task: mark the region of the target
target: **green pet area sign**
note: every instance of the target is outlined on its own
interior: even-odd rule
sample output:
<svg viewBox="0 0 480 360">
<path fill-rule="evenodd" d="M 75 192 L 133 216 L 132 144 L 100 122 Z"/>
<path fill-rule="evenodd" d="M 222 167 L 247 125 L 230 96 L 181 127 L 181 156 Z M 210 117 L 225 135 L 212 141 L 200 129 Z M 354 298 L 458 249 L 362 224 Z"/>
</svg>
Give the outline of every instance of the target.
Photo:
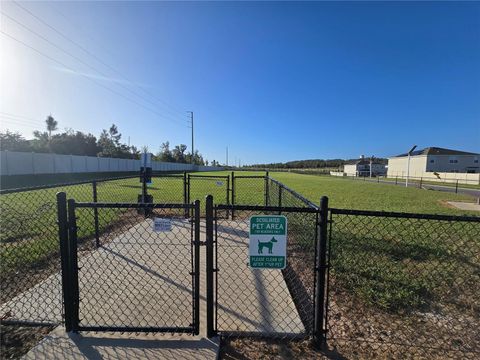
<svg viewBox="0 0 480 360">
<path fill-rule="evenodd" d="M 249 264 L 251 268 L 276 269 L 284 269 L 286 265 L 287 223 L 287 217 L 279 215 L 255 215 L 250 218 L 249 245 Z"/>
</svg>

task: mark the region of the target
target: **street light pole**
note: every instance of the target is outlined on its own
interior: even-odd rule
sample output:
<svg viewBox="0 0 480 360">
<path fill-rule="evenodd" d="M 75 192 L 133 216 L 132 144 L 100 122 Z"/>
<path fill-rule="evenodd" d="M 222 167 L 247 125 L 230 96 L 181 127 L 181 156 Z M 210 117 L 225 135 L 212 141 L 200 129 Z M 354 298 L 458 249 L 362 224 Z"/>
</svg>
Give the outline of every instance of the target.
<svg viewBox="0 0 480 360">
<path fill-rule="evenodd" d="M 369 177 L 372 178 L 372 167 L 374 156 L 371 156 L 370 159 L 369 173 Z"/>
<path fill-rule="evenodd" d="M 409 174 L 410 168 L 410 160 L 412 152 L 414 151 L 417 146 L 418 145 L 414 145 L 409 151 L 408 153 L 407 164 L 407 170 L 406 183 L 406 187 L 408 187 Z"/>
</svg>

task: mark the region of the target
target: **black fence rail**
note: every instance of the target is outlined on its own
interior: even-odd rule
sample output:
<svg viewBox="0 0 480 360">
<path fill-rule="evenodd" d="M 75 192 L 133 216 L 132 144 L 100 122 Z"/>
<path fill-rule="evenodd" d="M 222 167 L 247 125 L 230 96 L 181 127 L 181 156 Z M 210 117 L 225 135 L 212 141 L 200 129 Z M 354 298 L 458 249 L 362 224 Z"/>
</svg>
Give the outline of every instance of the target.
<svg viewBox="0 0 480 360">
<path fill-rule="evenodd" d="M 392 213 L 336 209 L 330 209 L 330 241 L 328 254 L 330 266 L 328 317 L 328 344 L 347 357 L 357 354 L 371 358 L 394 358 L 403 353 L 413 358 L 478 358 L 480 354 L 480 337 L 477 331 L 471 331 L 480 327 L 479 305 L 480 301 L 480 218 L 436 215 Z"/>
<path fill-rule="evenodd" d="M 80 183 L 80 184 L 30 189 L 26 191 L 15 191 L 11 190 L 4 192 L 0 195 L 0 288 L 0 296 L 1 300 L 0 313 L 3 322 L 12 321 L 30 323 L 60 323 L 62 319 L 60 280 L 59 272 L 60 268 L 60 252 L 56 214 L 57 212 L 55 196 L 60 189 L 67 191 L 69 196 L 88 201 L 92 201 L 93 197 L 92 183 Z M 40 294 L 46 294 L 40 302 Z"/>
<path fill-rule="evenodd" d="M 0 192 L 1 228 L 0 246 L 1 314 L 2 322 L 25 322 L 31 324 L 63 322 L 60 249 L 58 238 L 56 192 L 65 191 L 67 197 L 91 206 L 77 207 L 79 217 L 77 252 L 87 267 L 79 271 L 79 294 L 84 294 L 88 300 L 79 300 L 80 328 L 155 328 L 192 330 L 195 326 L 195 299 L 186 306 L 186 297 L 198 283 L 190 283 L 180 297 L 186 312 L 176 323 L 173 314 L 162 314 L 162 318 L 141 318 L 129 323 L 126 309 L 121 316 L 108 313 L 117 304 L 131 309 L 134 302 L 113 296 L 111 303 L 99 305 L 95 300 L 96 292 L 89 288 L 92 280 L 101 288 L 102 274 L 107 273 L 119 257 L 103 263 L 93 256 L 100 248 L 111 248 L 121 233 L 147 234 L 152 217 L 169 217 L 186 226 L 192 226 L 193 211 L 189 204 L 194 200 L 213 194 L 198 213 L 205 217 L 207 260 L 207 327 L 209 335 L 238 336 L 259 336 L 281 338 L 313 337 L 317 344 L 332 347 L 344 357 L 378 358 L 391 357 L 431 358 L 435 357 L 480 358 L 479 311 L 480 217 L 394 213 L 328 208 L 328 199 L 316 204 L 268 175 L 246 176 L 232 173 L 228 176 L 185 174 L 154 176 L 147 189 L 155 204 L 177 203 L 189 205 L 174 209 L 166 207 L 142 213 L 136 204 L 142 188 L 139 177 L 34 188 L 25 191 L 11 190 Z M 259 214 L 284 215 L 288 222 L 287 265 L 283 270 L 253 270 L 246 263 L 250 216 Z M 138 269 L 142 259 L 155 262 L 151 235 L 144 235 L 142 244 L 131 245 L 137 264 L 127 263 Z M 191 257 L 184 255 L 190 265 L 181 264 L 183 275 L 171 274 L 169 278 L 180 285 L 192 276 Z M 143 269 L 149 274 L 129 281 L 131 285 L 158 276 Z M 172 234 L 167 250 L 176 249 L 177 235 Z M 95 267 L 101 268 L 96 278 L 89 279 L 88 272 Z M 129 206 L 98 206 L 94 203 L 120 203 Z M 129 249 L 127 241 L 112 251 Z M 97 311 L 92 319 L 87 318 L 92 311 Z"/>
<path fill-rule="evenodd" d="M 255 336 L 279 338 L 302 338 L 314 335 L 315 283 L 318 213 L 317 209 L 305 207 L 301 208 L 289 207 L 234 205 L 235 206 L 215 205 L 213 212 L 214 227 L 212 273 L 214 273 L 214 314 L 213 333 L 226 337 L 234 336 L 247 337 Z M 248 258 L 249 236 L 249 220 L 252 215 L 277 215 L 281 212 L 288 220 L 288 235 L 286 266 L 283 270 L 269 269 L 250 269 Z M 224 213 L 234 211 L 236 215 L 233 220 L 225 217 Z"/>
<path fill-rule="evenodd" d="M 60 282 L 60 250 L 58 235 L 56 193 L 62 191 L 78 202 L 137 203 L 139 195 L 142 191 L 142 185 L 139 175 L 89 181 L 4 190 L 0 191 L 0 315 L 2 323 L 47 324 L 57 324 L 63 322 L 63 316 L 61 304 L 61 294 L 58 290 Z M 156 204 L 179 203 L 188 204 L 197 199 L 204 199 L 207 194 L 212 193 L 222 202 L 230 203 L 235 190 L 232 176 L 199 175 L 193 174 L 163 174 L 153 173 L 151 184 L 148 184 L 147 191 Z M 101 216 L 97 208 L 92 209 L 93 222 L 87 227 L 81 228 L 82 238 L 94 240 L 79 242 L 79 248 L 81 252 L 91 251 L 102 245 L 104 233 L 109 232 L 116 226 L 120 226 L 130 212 L 120 208 L 109 211 L 110 217 Z M 186 219 L 192 216 L 189 209 L 184 209 Z M 264 177 L 249 180 L 251 181 L 264 183 Z M 254 195 L 263 198 L 263 193 Z M 49 296 L 38 296 L 45 293 Z"/>
<path fill-rule="evenodd" d="M 65 309 L 65 324 L 67 331 L 82 331 L 187 332 L 198 335 L 199 327 L 199 286 L 200 204 L 198 200 L 193 204 L 78 203 L 73 199 L 68 201 L 68 213 L 65 193 L 58 193 L 58 202 L 61 245 L 65 254 L 62 258 L 63 290 Z M 81 251 L 80 244 L 92 241 L 91 235 L 97 210 L 100 224 L 107 226 L 102 233 L 100 247 L 90 252 Z M 191 210 L 192 218 L 184 219 L 185 210 Z"/>
</svg>

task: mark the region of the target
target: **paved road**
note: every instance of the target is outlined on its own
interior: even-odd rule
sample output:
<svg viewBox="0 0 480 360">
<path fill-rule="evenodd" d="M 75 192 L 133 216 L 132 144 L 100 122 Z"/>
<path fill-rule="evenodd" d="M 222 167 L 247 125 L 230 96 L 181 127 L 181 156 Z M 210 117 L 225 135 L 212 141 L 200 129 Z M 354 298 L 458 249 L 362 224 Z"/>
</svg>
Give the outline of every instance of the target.
<svg viewBox="0 0 480 360">
<path fill-rule="evenodd" d="M 422 184 L 422 188 L 429 190 L 443 191 L 446 192 L 455 193 L 455 186 L 438 185 L 434 184 L 427 183 L 429 184 Z M 476 198 L 480 198 L 480 189 L 458 187 L 458 193 L 471 196 Z M 396 185 L 394 180 L 379 180 L 375 178 L 371 179 L 365 177 L 365 180 L 356 180 L 359 181 L 366 181 L 378 183 L 382 183 L 400 186 L 405 186 L 405 180 L 399 180 Z M 409 184 L 409 187 L 413 187 L 418 188 L 419 184 L 416 182 Z"/>
</svg>

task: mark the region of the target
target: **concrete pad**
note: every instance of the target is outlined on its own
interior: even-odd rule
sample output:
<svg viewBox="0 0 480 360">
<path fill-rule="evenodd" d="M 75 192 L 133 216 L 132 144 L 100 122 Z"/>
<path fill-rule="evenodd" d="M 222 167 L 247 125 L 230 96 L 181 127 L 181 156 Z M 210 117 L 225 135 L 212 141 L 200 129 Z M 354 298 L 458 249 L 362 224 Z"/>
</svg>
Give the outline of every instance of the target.
<svg viewBox="0 0 480 360">
<path fill-rule="evenodd" d="M 163 327 L 189 327 L 192 322 L 193 311 L 192 306 L 193 302 L 191 232 L 191 224 L 186 220 L 173 220 L 171 232 L 154 232 L 151 218 L 147 219 L 119 235 L 111 242 L 86 256 L 79 255 L 79 285 L 80 309 L 79 314 L 81 326 L 96 326 Z"/>
<path fill-rule="evenodd" d="M 202 337 L 163 335 L 145 335 L 98 333 L 85 332 L 80 334 L 66 333 L 62 327 L 58 327 L 48 335 L 34 348 L 25 355 L 23 359 L 47 360 L 54 359 L 143 359 L 163 359 L 167 360 L 176 359 L 215 359 L 219 347 L 217 342 Z"/>
<path fill-rule="evenodd" d="M 480 211 L 480 204 L 463 202 L 448 201 L 447 203 L 459 209 L 463 210 L 476 211 Z"/>
<path fill-rule="evenodd" d="M 153 232 L 152 220 L 148 219 L 125 231 L 97 250 L 79 255 L 80 326 L 103 326 L 188 327 L 192 320 L 191 230 L 191 223 L 183 219 L 173 220 L 172 232 Z M 302 334 L 305 330 L 280 270 L 261 270 L 248 268 L 248 220 L 231 221 L 218 219 L 217 276 L 218 331 Z M 63 327 L 59 327 L 28 353 L 26 359 L 59 358 L 95 358 L 112 357 L 119 358 L 200 359 L 215 358 L 219 344 L 205 339 L 206 309 L 205 247 L 201 247 L 200 264 L 200 336 L 182 335 L 148 335 L 96 333 L 66 334 Z M 16 298 L 33 307 L 42 302 L 43 288 L 49 288 L 61 295 L 58 273 Z M 201 224 L 201 240 L 205 240 L 205 224 Z"/>
</svg>

